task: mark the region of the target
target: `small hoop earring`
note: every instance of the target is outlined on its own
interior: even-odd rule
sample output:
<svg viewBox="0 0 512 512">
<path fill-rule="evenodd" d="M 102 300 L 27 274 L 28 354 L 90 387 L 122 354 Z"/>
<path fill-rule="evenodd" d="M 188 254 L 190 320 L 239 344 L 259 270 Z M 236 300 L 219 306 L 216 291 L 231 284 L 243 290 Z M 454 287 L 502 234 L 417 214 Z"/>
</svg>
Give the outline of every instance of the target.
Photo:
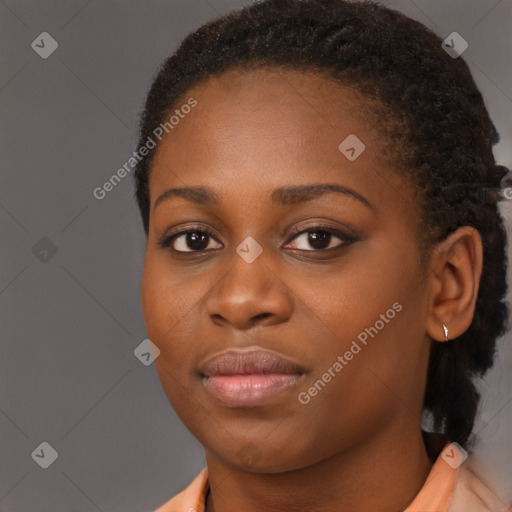
<svg viewBox="0 0 512 512">
<path fill-rule="evenodd" d="M 444 342 L 447 342 L 448 340 L 448 329 L 444 323 L 442 324 L 443 326 L 445 338 Z"/>
</svg>

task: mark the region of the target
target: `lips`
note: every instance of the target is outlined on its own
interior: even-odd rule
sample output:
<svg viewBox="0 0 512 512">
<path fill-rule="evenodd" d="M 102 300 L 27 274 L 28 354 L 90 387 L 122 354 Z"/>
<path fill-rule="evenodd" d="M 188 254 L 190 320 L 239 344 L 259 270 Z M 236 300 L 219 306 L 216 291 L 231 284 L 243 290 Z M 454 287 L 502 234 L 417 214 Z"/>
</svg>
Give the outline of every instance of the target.
<svg viewBox="0 0 512 512">
<path fill-rule="evenodd" d="M 199 368 L 199 372 L 206 377 L 220 375 L 268 374 L 273 373 L 284 374 L 303 373 L 304 369 L 292 361 L 282 357 L 271 351 L 261 349 L 253 350 L 231 350 L 223 352 L 209 359 Z"/>
<path fill-rule="evenodd" d="M 263 403 L 298 383 L 304 373 L 304 368 L 294 362 L 268 350 L 258 349 L 244 350 L 231 350 L 223 352 L 209 359 L 198 368 L 206 391 L 219 402 L 229 407 L 253 407 Z"/>
</svg>

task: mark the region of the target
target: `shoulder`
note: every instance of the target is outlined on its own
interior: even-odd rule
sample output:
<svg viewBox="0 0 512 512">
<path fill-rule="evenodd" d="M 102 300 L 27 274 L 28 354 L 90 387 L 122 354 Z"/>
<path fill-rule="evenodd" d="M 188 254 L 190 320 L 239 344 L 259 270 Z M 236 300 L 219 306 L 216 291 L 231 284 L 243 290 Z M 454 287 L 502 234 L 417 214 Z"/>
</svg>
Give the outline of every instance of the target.
<svg viewBox="0 0 512 512">
<path fill-rule="evenodd" d="M 203 468 L 200 472 L 188 486 L 179 493 L 158 508 L 155 512 L 204 512 L 206 491 L 208 490 L 208 475 L 207 468 Z"/>
<path fill-rule="evenodd" d="M 470 457 L 459 468 L 458 474 L 452 498 L 448 512 L 512 512 L 512 507 L 509 507 L 510 504 L 504 503 L 476 472 L 474 464 Z"/>
</svg>

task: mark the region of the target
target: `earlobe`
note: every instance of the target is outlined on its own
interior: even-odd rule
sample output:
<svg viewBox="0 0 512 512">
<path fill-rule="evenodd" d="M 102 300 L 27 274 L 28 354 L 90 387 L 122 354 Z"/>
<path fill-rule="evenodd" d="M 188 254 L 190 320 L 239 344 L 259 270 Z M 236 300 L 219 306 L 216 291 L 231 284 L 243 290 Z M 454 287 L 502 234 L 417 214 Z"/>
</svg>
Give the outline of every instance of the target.
<svg viewBox="0 0 512 512">
<path fill-rule="evenodd" d="M 464 226 L 459 228 L 440 243 L 432 254 L 430 267 L 432 272 L 431 277 L 430 295 L 428 299 L 429 311 L 426 327 L 426 333 L 434 340 L 444 342 L 462 335 L 470 326 L 473 318 L 482 270 L 483 258 L 483 250 L 480 232 L 471 226 Z"/>
</svg>

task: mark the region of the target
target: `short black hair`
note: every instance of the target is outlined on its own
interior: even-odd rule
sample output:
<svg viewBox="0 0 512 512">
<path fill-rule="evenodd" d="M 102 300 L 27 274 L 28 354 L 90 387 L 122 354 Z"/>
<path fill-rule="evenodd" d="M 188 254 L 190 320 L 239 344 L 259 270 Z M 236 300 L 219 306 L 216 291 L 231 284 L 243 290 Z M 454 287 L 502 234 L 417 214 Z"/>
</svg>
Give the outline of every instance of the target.
<svg viewBox="0 0 512 512">
<path fill-rule="evenodd" d="M 433 246 L 461 226 L 473 226 L 480 232 L 483 245 L 483 267 L 473 320 L 466 332 L 447 343 L 432 343 L 423 410 L 431 414 L 434 430 L 467 447 L 480 398 L 473 378 L 482 375 L 493 365 L 497 338 L 507 330 L 508 308 L 506 301 L 506 234 L 498 206 L 503 197 L 499 192 L 501 181 L 509 169 L 496 163 L 491 149 L 499 137 L 468 67 L 462 57 L 452 58 L 442 47 L 442 40 L 424 25 L 374 1 L 324 0 L 266 0 L 227 14 L 205 24 L 185 38 L 175 53 L 164 61 L 148 93 L 140 124 L 139 146 L 144 144 L 155 128 L 164 123 L 172 110 L 192 87 L 231 68 L 281 68 L 315 72 L 357 90 L 366 98 L 377 100 L 395 128 L 389 146 L 398 170 L 414 187 L 421 213 L 418 221 L 422 254 L 426 257 Z M 153 151 L 140 160 L 135 170 L 136 196 L 146 235 L 149 229 L 150 199 L 148 184 Z"/>
</svg>

